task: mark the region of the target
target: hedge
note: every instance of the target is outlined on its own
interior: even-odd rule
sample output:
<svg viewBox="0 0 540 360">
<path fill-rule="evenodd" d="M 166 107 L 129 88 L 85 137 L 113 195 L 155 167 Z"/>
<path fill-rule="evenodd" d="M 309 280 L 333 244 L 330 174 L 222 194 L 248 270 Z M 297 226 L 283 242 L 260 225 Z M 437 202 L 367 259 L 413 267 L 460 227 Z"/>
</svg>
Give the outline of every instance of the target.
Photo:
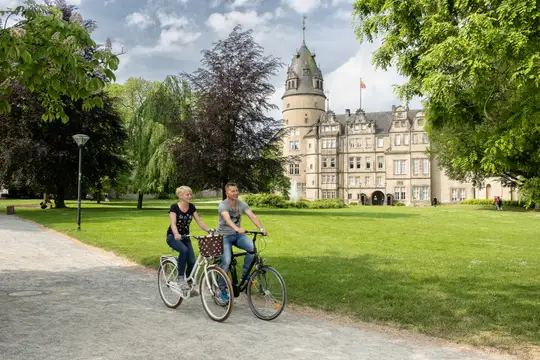
<svg viewBox="0 0 540 360">
<path fill-rule="evenodd" d="M 337 199 L 326 199 L 311 201 L 305 200 L 289 201 L 285 196 L 274 194 L 249 194 L 244 197 L 244 201 L 246 201 L 249 206 L 259 207 L 282 208 L 305 208 L 318 209 L 341 208 L 347 207 L 343 200 Z"/>
<path fill-rule="evenodd" d="M 492 199 L 471 199 L 467 200 L 461 201 L 461 204 L 468 205 L 478 205 L 495 206 L 495 205 Z M 503 200 L 503 206 L 507 206 L 526 207 L 529 205 L 530 207 L 534 207 L 535 206 L 534 202 L 530 204 L 529 203 L 524 201 L 508 200 Z"/>
</svg>

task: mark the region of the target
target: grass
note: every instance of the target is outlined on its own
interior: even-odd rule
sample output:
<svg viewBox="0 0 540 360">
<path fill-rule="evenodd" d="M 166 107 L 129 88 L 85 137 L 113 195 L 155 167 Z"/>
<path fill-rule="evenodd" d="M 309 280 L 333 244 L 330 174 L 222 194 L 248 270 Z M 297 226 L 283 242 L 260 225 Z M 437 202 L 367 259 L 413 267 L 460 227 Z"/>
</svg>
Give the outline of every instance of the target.
<svg viewBox="0 0 540 360">
<path fill-rule="evenodd" d="M 290 301 L 297 304 L 351 316 L 359 320 L 392 326 L 465 343 L 514 350 L 529 345 L 540 346 L 540 213 L 513 211 L 496 212 L 491 207 L 473 206 L 442 206 L 437 208 L 380 207 L 354 207 L 332 210 L 276 209 L 254 209 L 270 233 L 263 256 L 283 275 L 287 285 Z M 84 202 L 81 232 L 76 232 L 76 202 L 68 202 L 69 209 L 48 210 L 17 208 L 17 214 L 77 238 L 89 244 L 105 248 L 150 267 L 157 267 L 159 255 L 171 252 L 164 241 L 168 220 L 167 211 L 170 201 L 145 201 L 145 210 L 137 211 L 134 202 L 111 202 L 100 205 Z M 217 227 L 217 204 L 195 202 L 202 218 L 212 227 Z M 201 230 L 193 223 L 192 233 L 202 234 Z M 253 228 L 248 219 L 244 217 L 244 227 Z"/>
</svg>

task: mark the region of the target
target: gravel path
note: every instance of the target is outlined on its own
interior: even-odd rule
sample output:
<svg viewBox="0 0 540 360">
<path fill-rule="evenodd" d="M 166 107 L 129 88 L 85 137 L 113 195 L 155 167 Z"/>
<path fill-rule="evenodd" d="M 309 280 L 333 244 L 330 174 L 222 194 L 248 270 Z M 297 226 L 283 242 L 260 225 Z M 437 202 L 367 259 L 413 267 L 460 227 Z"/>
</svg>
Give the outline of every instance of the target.
<svg viewBox="0 0 540 360">
<path fill-rule="evenodd" d="M 237 301 L 230 317 L 225 323 L 216 323 L 208 318 L 198 298 L 189 299 L 176 310 L 166 308 L 159 298 L 155 272 L 134 265 L 110 253 L 86 245 L 13 216 L 0 215 L 0 358 L 4 360 L 35 359 L 45 360 L 76 359 L 218 359 L 296 359 L 431 359 L 444 360 L 513 359 L 511 357 L 446 346 L 435 340 L 415 339 L 358 327 L 343 325 L 300 315 L 287 310 L 274 322 L 265 322 L 254 317 L 243 300 Z"/>
</svg>

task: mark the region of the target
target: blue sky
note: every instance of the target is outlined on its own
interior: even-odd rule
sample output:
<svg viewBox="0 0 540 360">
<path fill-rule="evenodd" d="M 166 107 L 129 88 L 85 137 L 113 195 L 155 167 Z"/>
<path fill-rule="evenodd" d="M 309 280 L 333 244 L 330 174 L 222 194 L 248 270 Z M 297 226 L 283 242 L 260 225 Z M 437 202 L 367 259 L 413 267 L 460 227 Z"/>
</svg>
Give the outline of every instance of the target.
<svg viewBox="0 0 540 360">
<path fill-rule="evenodd" d="M 393 84 L 400 84 L 404 81 L 393 68 L 388 71 L 376 70 L 371 63 L 371 54 L 378 44 L 361 44 L 355 37 L 351 13 L 353 0 L 66 0 L 76 5 L 83 18 L 95 20 L 99 27 L 92 35 L 96 42 L 103 42 L 107 37 L 112 39 L 115 50 L 123 49 L 125 53 L 120 57 L 121 63 L 116 75 L 120 83 L 131 77 L 143 77 L 150 80 L 162 80 L 165 76 L 195 70 L 199 65 L 201 50 L 211 48 L 214 42 L 227 36 L 235 25 L 240 24 L 246 29 L 253 29 L 255 38 L 264 48 L 266 53 L 280 58 L 287 65 L 302 41 L 302 16 L 306 14 L 306 44 L 316 55 L 316 59 L 323 73 L 326 90 L 330 91 L 330 108 L 341 114 L 348 108 L 353 110 L 359 107 L 359 77 L 368 85 L 363 91 L 363 104 L 366 111 L 390 111 L 392 105 L 401 103 L 393 91 Z M 281 108 L 281 96 L 284 90 L 286 65 L 272 81 L 277 90 L 271 101 Z M 21 0 L 0 0 L 0 9 L 18 4 Z M 410 108 L 418 108 L 421 104 L 417 101 L 410 104 Z M 280 117 L 280 111 L 276 111 L 273 116 Z"/>
</svg>

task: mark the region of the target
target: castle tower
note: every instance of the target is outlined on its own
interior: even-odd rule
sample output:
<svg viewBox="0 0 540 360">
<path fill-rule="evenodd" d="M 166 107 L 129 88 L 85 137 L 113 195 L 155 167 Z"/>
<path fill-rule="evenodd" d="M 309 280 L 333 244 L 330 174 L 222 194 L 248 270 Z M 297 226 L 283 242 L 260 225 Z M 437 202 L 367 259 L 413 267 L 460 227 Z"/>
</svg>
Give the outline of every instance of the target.
<svg viewBox="0 0 540 360">
<path fill-rule="evenodd" d="M 315 173 L 319 167 L 316 162 L 317 142 L 309 141 L 305 135 L 315 135 L 315 125 L 325 110 L 325 98 L 322 73 L 315 60 L 315 56 L 308 48 L 305 43 L 305 19 L 304 17 L 302 43 L 300 49 L 294 54 L 288 70 L 285 85 L 285 92 L 282 97 L 283 102 L 282 115 L 285 130 L 284 134 L 283 151 L 284 156 L 293 156 L 297 159 L 287 166 L 286 173 L 291 180 L 292 187 L 291 192 L 291 198 L 306 198 L 306 188 L 319 185 L 308 179 L 306 173 Z"/>
</svg>

